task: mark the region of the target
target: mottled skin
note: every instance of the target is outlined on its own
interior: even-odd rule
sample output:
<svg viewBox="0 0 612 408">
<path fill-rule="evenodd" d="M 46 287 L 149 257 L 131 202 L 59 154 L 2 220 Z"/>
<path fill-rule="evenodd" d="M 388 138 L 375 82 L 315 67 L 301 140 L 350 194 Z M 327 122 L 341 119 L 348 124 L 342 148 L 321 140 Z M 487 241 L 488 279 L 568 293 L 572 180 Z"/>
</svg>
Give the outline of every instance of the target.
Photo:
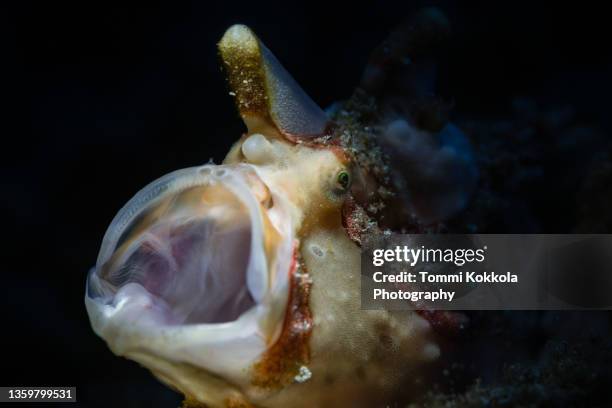
<svg viewBox="0 0 612 408">
<path fill-rule="evenodd" d="M 322 228 L 314 232 L 303 240 L 302 253 L 313 280 L 310 306 L 314 317 L 314 325 L 310 343 L 311 357 L 309 367 L 313 377 L 304 384 L 292 384 L 270 399 L 269 406 L 331 406 L 372 407 L 391 401 L 398 393 L 416 389 L 423 373 L 418 371 L 424 364 L 438 357 L 439 349 L 432 343 L 429 324 L 413 312 L 396 313 L 360 310 L 359 250 L 355 244 L 348 239 L 345 231 L 340 227 L 328 229 Z M 323 256 L 317 255 L 310 248 L 314 245 L 322 249 Z"/>
<path fill-rule="evenodd" d="M 350 239 L 342 221 L 342 206 L 349 197 L 349 193 L 339 196 L 333 192 L 333 180 L 338 170 L 350 164 L 342 161 L 332 147 L 309 147 L 271 136 L 270 143 L 282 153 L 265 165 L 278 176 L 278 181 L 296 205 L 296 213 L 300 220 L 296 223 L 300 259 L 304 262 L 297 271 L 307 274 L 312 283 L 309 304 L 313 319 L 309 344 L 310 354 L 308 361 L 296 361 L 290 374 L 295 375 L 301 364 L 305 364 L 313 376 L 303 383 L 293 382 L 274 385 L 260 397 L 253 398 L 260 390 L 246 391 L 253 402 L 266 407 L 360 406 L 369 407 L 386 402 L 398 393 L 418 387 L 421 377 L 418 368 L 438 357 L 439 349 L 433 342 L 430 324 L 414 312 L 367 311 L 360 308 L 360 254 L 358 245 Z M 245 137 L 231 149 L 225 163 L 247 159 L 239 152 Z M 306 173 L 310 177 L 299 177 Z"/>
</svg>

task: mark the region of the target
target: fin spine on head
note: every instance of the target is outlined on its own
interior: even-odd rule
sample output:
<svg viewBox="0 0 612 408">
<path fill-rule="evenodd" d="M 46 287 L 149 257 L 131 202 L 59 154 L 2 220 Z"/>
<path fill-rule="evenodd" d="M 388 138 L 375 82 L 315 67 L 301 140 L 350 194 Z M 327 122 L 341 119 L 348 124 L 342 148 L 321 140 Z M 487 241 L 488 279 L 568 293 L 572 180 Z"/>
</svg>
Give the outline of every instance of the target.
<svg viewBox="0 0 612 408">
<path fill-rule="evenodd" d="M 243 25 L 234 25 L 227 30 L 218 45 L 219 52 L 227 75 L 230 88 L 234 96 L 238 110 L 243 117 L 256 116 L 269 118 L 268 105 L 268 97 L 265 84 L 265 76 L 260 45 L 259 41 L 253 32 L 247 27 Z"/>
<path fill-rule="evenodd" d="M 238 109 L 250 133 L 279 133 L 292 141 L 301 141 L 325 135 L 329 128 L 329 119 L 316 103 L 308 96 L 274 56 L 248 27 L 237 24 L 227 30 L 218 45 L 219 52 L 228 77 L 228 81 Z"/>
</svg>

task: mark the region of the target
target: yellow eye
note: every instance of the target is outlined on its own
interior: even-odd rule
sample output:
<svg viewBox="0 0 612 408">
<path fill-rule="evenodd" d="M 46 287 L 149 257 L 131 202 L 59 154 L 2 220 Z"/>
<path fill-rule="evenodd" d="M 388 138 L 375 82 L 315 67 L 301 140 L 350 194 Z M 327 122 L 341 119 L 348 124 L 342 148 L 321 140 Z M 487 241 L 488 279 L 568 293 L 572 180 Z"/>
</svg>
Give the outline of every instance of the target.
<svg viewBox="0 0 612 408">
<path fill-rule="evenodd" d="M 343 170 L 338 173 L 337 178 L 337 184 L 340 190 L 345 191 L 349 189 L 351 183 L 351 179 L 350 175 L 347 171 Z"/>
</svg>

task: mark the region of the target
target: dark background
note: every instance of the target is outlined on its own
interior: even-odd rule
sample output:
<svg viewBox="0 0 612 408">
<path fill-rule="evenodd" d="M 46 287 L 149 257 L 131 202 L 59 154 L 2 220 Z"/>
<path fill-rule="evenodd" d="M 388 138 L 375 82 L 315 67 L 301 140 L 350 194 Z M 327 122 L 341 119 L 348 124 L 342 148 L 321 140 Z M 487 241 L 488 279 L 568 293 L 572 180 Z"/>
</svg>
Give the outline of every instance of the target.
<svg viewBox="0 0 612 408">
<path fill-rule="evenodd" d="M 579 119 L 608 131 L 610 126 L 611 64 L 609 13 L 583 2 L 562 6 L 515 2 L 379 2 L 318 5 L 310 2 L 265 3 L 257 1 L 207 2 L 62 2 L 17 2 L 0 15 L 3 28 L 3 48 L 5 115 L 2 136 L 2 210 L 6 217 L 2 261 L 2 385 L 76 385 L 81 406 L 175 407 L 181 399 L 132 362 L 114 356 L 90 328 L 83 301 L 86 273 L 94 265 L 102 236 L 115 213 L 138 189 L 169 171 L 221 159 L 243 129 L 225 85 L 216 54 L 216 43 L 229 25 L 239 22 L 250 25 L 321 107 L 349 96 L 357 83 L 369 54 L 403 18 L 424 5 L 440 5 L 454 26 L 453 39 L 439 73 L 439 93 L 455 104 L 454 117 L 501 118 L 509 115 L 515 97 L 528 97 L 550 106 L 572 105 Z"/>
</svg>

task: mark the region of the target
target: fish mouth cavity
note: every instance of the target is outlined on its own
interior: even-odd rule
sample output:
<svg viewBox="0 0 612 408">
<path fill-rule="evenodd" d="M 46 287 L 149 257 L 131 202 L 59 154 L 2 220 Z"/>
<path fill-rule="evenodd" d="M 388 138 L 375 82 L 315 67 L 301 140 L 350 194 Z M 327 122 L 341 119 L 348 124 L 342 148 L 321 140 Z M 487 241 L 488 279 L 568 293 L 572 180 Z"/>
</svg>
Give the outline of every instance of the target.
<svg viewBox="0 0 612 408">
<path fill-rule="evenodd" d="M 154 316 L 153 320 L 164 325 L 221 324 L 235 321 L 264 301 L 277 283 L 273 276 L 285 275 L 275 269 L 284 267 L 291 246 L 288 225 L 272 225 L 268 212 L 283 211 L 273 205 L 269 188 L 249 165 L 208 165 L 174 172 L 152 183 L 139 192 L 116 216 L 105 235 L 96 266 L 89 274 L 87 286 L 87 299 L 96 303 L 117 308 L 127 303 Z M 284 219 L 276 214 L 274 220 Z"/>
</svg>

